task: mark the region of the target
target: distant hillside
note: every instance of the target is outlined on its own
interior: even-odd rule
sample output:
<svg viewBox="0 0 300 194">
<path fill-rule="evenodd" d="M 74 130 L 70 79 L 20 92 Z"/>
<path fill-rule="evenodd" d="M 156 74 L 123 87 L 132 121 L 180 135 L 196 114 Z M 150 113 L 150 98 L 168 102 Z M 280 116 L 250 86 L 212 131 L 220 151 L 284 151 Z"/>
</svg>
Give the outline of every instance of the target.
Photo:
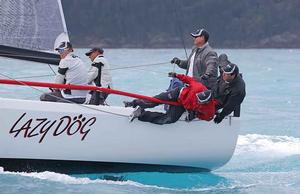
<svg viewBox="0 0 300 194">
<path fill-rule="evenodd" d="M 183 47 L 183 40 L 188 48 L 192 43 L 189 33 L 198 28 L 205 27 L 211 34 L 210 42 L 214 47 L 221 48 L 300 48 L 300 0 L 83 0 L 62 0 L 64 10 L 68 28 L 72 42 L 78 47 L 100 46 L 117 48 L 121 47 L 134 48 L 166 48 Z"/>
</svg>

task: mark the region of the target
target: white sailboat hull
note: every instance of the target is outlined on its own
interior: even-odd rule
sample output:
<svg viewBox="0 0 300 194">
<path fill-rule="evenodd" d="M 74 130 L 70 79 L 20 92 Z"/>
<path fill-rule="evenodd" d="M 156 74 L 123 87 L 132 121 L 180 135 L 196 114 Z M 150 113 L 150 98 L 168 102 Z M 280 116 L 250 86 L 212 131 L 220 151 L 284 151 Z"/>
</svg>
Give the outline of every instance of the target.
<svg viewBox="0 0 300 194">
<path fill-rule="evenodd" d="M 180 168 L 198 171 L 209 171 L 217 168 L 227 163 L 233 154 L 237 140 L 238 118 L 225 119 L 219 126 L 212 122 L 200 121 L 187 122 L 179 121 L 173 124 L 157 125 L 136 120 L 131 123 L 128 122 L 128 115 L 132 112 L 131 108 L 108 106 L 102 106 L 80 105 L 23 100 L 7 99 L 0 98 L 0 165 L 6 170 L 38 171 L 47 169 L 47 161 L 51 170 L 62 171 L 59 167 L 77 163 L 68 172 L 76 173 L 80 172 L 105 171 L 105 167 L 117 167 L 106 171 L 150 171 L 160 171 L 173 169 L 180 172 Z M 92 170 L 86 169 L 92 166 Z"/>
</svg>

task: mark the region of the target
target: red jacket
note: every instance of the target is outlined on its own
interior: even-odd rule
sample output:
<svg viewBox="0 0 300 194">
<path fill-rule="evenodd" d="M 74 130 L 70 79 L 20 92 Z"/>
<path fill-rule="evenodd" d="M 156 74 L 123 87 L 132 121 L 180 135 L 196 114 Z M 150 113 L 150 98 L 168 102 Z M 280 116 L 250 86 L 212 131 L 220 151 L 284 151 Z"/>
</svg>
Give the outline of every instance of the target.
<svg viewBox="0 0 300 194">
<path fill-rule="evenodd" d="M 215 106 L 217 103 L 217 101 L 213 99 L 209 103 L 205 104 L 200 104 L 196 96 L 197 93 L 207 90 L 207 88 L 201 83 L 197 81 L 191 77 L 181 74 L 177 74 L 176 77 L 185 83 L 189 85 L 187 86 L 182 88 L 182 89 L 178 98 L 178 102 L 183 105 L 186 110 L 191 111 L 195 111 L 197 116 L 199 119 L 208 121 L 212 120 L 215 114 Z"/>
</svg>

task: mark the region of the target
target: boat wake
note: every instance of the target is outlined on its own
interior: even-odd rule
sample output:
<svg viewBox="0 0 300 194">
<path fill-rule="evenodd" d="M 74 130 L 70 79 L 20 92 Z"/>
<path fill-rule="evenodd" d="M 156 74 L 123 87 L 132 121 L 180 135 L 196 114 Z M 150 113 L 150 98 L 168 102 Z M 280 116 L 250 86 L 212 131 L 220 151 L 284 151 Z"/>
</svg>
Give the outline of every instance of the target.
<svg viewBox="0 0 300 194">
<path fill-rule="evenodd" d="M 255 180 L 253 177 L 270 175 L 275 176 L 279 174 L 287 180 L 291 173 L 287 172 L 291 162 L 299 161 L 300 157 L 300 138 L 284 136 L 271 136 L 256 134 L 248 134 L 246 135 L 240 135 L 235 153 L 231 161 L 225 167 L 211 173 L 178 173 L 127 173 L 111 174 L 107 175 L 101 174 L 84 175 L 76 176 L 50 172 L 31 173 L 17 172 L 9 172 L 5 171 L 0 166 L 0 176 L 16 176 L 23 179 L 33 179 L 44 182 L 46 184 L 62 184 L 66 187 L 70 187 L 76 185 L 81 188 L 99 187 L 103 189 L 108 188 L 110 192 L 112 188 L 124 190 L 136 190 L 136 193 L 147 190 L 148 193 L 163 193 L 169 191 L 174 191 L 177 193 L 202 192 L 229 192 L 246 190 L 250 190 L 254 187 L 260 187 L 259 182 L 251 181 L 239 182 L 233 181 L 235 176 L 239 176 L 240 173 L 244 173 L 248 179 Z M 296 171 L 300 171 L 300 166 L 298 166 Z M 282 180 L 277 181 L 282 182 Z"/>
<path fill-rule="evenodd" d="M 179 188 L 174 187 L 162 186 L 143 184 L 136 181 L 127 180 L 123 181 L 115 181 L 99 179 L 91 179 L 87 177 L 84 178 L 80 177 L 74 177 L 69 175 L 51 172 L 30 173 L 16 172 L 11 172 L 3 171 L 3 168 L 0 168 L 0 175 L 15 176 L 23 177 L 33 179 L 37 179 L 41 182 L 42 180 L 44 187 L 46 183 L 47 184 L 52 185 L 51 187 L 53 188 L 53 182 L 65 185 L 65 187 L 69 187 L 68 185 L 79 186 L 83 190 L 92 186 L 104 189 L 110 188 L 110 192 L 112 188 L 117 189 L 121 189 L 124 191 L 128 190 L 133 191 L 135 190 L 135 193 L 139 193 L 139 190 L 142 190 L 143 192 L 148 191 L 148 193 L 164 193 L 168 191 L 175 191 L 176 193 L 197 192 L 230 191 L 250 188 L 254 186 L 253 184 L 244 185 L 236 184 L 225 184 L 225 182 L 216 181 L 220 184 L 211 184 L 213 185 L 202 184 L 197 187 L 183 187 Z M 200 174 L 202 173 L 196 174 L 178 174 L 179 178 L 192 179 L 196 180 L 197 177 L 203 175 L 205 176 L 199 179 L 207 178 L 210 174 L 213 178 L 219 177 L 209 173 Z M 162 176 L 159 178 L 166 178 L 166 176 L 177 176 L 177 174 L 161 173 L 157 173 L 157 176 Z M 222 177 L 219 178 L 223 179 Z"/>
<path fill-rule="evenodd" d="M 300 158 L 300 138 L 297 138 L 289 136 L 272 136 L 256 134 L 249 134 L 245 135 L 241 135 L 239 136 L 235 152 L 230 162 L 225 166 L 218 171 L 224 172 L 233 171 L 253 172 L 262 171 L 268 171 L 268 169 L 272 169 L 272 171 L 288 171 L 290 167 L 285 167 L 282 163 L 282 159 L 288 163 Z M 291 165 L 294 167 L 290 170 L 295 170 L 295 165 Z M 300 166 L 296 167 L 300 170 Z M 281 165 L 278 164 L 281 163 Z"/>
<path fill-rule="evenodd" d="M 300 138 L 298 138 L 287 136 L 273 136 L 254 134 L 248 134 L 246 135 L 240 135 L 238 140 L 237 145 L 235 152 L 235 156 L 243 155 L 251 153 L 252 157 L 254 155 L 259 155 L 263 157 L 265 157 L 265 156 L 274 158 L 277 157 L 283 157 L 300 154 Z"/>
<path fill-rule="evenodd" d="M 124 181 L 116 181 L 99 179 L 93 180 L 87 177 L 83 178 L 74 177 L 69 175 L 52 172 L 47 171 L 43 172 L 34 172 L 30 173 L 20 172 L 13 172 L 3 171 L 3 167 L 0 167 L 0 174 L 13 175 L 17 175 L 25 177 L 29 177 L 38 179 L 43 180 L 58 182 L 66 184 L 93 184 L 97 183 L 104 184 L 102 183 L 109 184 L 128 185 L 139 187 L 143 185 L 141 184 L 128 180 Z"/>
<path fill-rule="evenodd" d="M 256 134 L 248 134 L 246 135 L 240 135 L 237 144 L 235 155 L 244 155 L 245 153 L 253 155 L 261 155 L 267 153 L 268 156 L 277 157 L 285 157 L 287 156 L 300 154 L 300 139 L 298 138 L 287 136 L 272 136 Z"/>
</svg>

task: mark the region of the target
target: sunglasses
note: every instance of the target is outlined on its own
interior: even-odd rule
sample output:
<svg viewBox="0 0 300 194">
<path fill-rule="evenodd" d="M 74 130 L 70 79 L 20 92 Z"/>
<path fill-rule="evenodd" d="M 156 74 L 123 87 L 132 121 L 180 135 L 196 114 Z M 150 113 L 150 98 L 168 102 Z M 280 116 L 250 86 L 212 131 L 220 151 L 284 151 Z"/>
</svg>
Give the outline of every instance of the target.
<svg viewBox="0 0 300 194">
<path fill-rule="evenodd" d="M 60 54 L 62 54 L 65 50 L 63 47 L 62 49 L 58 49 L 57 52 Z"/>
</svg>

